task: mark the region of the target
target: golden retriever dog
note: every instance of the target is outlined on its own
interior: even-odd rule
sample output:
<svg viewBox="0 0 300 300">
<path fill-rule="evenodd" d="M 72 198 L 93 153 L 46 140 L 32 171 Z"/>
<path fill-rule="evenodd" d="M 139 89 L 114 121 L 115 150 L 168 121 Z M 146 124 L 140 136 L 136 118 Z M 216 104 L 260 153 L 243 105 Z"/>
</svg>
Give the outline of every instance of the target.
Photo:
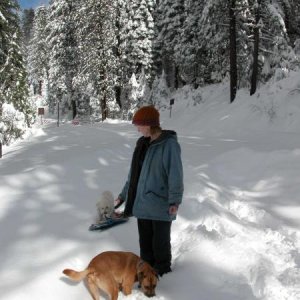
<svg viewBox="0 0 300 300">
<path fill-rule="evenodd" d="M 98 218 L 97 222 L 101 222 L 106 220 L 106 218 L 110 218 L 112 215 L 114 211 L 114 201 L 113 194 L 109 191 L 104 191 L 101 196 L 101 197 L 97 203 L 96 205 L 97 207 L 98 214 Z"/>
<path fill-rule="evenodd" d="M 93 258 L 86 269 L 79 272 L 69 269 L 63 270 L 63 273 L 75 281 L 80 281 L 85 278 L 87 287 L 93 299 L 94 300 L 100 300 L 100 293 L 99 289 L 109 295 L 111 300 L 118 300 L 118 292 L 121 291 L 126 295 L 132 294 L 132 289 L 135 282 L 139 282 L 139 286 L 141 287 L 144 294 L 149 297 L 155 296 L 155 290 L 158 279 L 156 272 L 148 263 L 143 261 L 140 257 L 130 252 L 112 251 L 108 251 L 100 254 Z"/>
</svg>

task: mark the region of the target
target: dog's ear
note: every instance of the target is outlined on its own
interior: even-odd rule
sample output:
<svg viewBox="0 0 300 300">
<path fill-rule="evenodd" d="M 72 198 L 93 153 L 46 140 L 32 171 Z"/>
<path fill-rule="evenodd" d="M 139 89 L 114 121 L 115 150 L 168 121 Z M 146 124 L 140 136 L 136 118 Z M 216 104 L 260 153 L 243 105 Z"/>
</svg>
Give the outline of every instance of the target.
<svg viewBox="0 0 300 300">
<path fill-rule="evenodd" d="M 145 263 L 141 258 L 137 263 L 136 270 L 137 268 L 137 273 L 140 273 L 143 269 Z"/>
<path fill-rule="evenodd" d="M 137 273 L 138 281 L 141 283 L 144 278 L 145 277 L 143 272 L 139 272 Z"/>
<path fill-rule="evenodd" d="M 144 277 L 144 273 L 143 271 L 145 262 L 141 259 L 137 262 L 136 270 L 137 268 L 137 277 L 139 282 L 141 283 L 141 282 L 145 276 Z"/>
<path fill-rule="evenodd" d="M 153 269 L 154 274 L 156 277 L 158 281 L 159 279 L 159 275 L 157 271 Z"/>
</svg>

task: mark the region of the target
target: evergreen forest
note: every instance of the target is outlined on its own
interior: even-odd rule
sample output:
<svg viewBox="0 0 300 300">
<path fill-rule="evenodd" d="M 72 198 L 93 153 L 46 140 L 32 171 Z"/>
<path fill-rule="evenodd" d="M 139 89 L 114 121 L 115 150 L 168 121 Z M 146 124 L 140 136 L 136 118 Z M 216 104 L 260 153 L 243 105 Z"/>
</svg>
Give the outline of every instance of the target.
<svg viewBox="0 0 300 300">
<path fill-rule="evenodd" d="M 241 88 L 249 89 L 249 95 L 254 95 L 259 86 L 268 82 L 271 78 L 280 79 L 286 77 L 291 70 L 299 70 L 300 60 L 300 0 L 107 0 L 50 0 L 48 6 L 42 6 L 32 9 L 21 10 L 17 0 L 1 0 L 0 5 L 0 142 L 6 145 L 23 134 L 36 120 L 38 106 L 43 105 L 49 109 L 49 113 L 54 115 L 59 111 L 63 114 L 68 114 L 70 120 L 92 118 L 96 121 L 102 121 L 108 118 L 118 118 L 129 120 L 136 108 L 146 104 L 151 104 L 163 110 L 168 104 L 170 92 L 187 85 L 196 90 L 206 85 L 224 82 L 230 84 L 230 98 L 228 104 L 234 101 L 237 90 Z"/>
</svg>

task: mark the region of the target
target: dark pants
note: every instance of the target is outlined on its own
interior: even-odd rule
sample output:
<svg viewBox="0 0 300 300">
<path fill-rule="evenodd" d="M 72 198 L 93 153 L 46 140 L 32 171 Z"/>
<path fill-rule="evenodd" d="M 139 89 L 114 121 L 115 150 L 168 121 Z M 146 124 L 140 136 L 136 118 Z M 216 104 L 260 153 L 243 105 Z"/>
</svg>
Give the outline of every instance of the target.
<svg viewBox="0 0 300 300">
<path fill-rule="evenodd" d="M 142 259 L 150 264 L 157 271 L 159 275 L 170 272 L 171 270 L 171 235 L 171 222 L 167 221 L 159 221 L 142 219 L 138 219 L 139 242 L 140 244 L 140 255 Z"/>
</svg>

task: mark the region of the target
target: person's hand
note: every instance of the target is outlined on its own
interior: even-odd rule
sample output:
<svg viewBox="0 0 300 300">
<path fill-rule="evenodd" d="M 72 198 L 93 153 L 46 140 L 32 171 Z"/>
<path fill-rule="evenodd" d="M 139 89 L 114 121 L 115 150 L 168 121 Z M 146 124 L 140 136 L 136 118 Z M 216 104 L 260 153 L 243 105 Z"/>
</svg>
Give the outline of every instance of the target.
<svg viewBox="0 0 300 300">
<path fill-rule="evenodd" d="M 114 200 L 114 208 L 116 209 L 120 207 L 124 201 L 118 197 L 118 198 Z"/>
<path fill-rule="evenodd" d="M 121 203 L 121 199 L 119 197 L 114 200 L 114 205 L 116 206 L 120 204 Z"/>
<path fill-rule="evenodd" d="M 169 214 L 172 215 L 176 215 L 178 211 L 178 205 L 174 204 L 172 205 L 170 205 L 169 208 Z"/>
</svg>

